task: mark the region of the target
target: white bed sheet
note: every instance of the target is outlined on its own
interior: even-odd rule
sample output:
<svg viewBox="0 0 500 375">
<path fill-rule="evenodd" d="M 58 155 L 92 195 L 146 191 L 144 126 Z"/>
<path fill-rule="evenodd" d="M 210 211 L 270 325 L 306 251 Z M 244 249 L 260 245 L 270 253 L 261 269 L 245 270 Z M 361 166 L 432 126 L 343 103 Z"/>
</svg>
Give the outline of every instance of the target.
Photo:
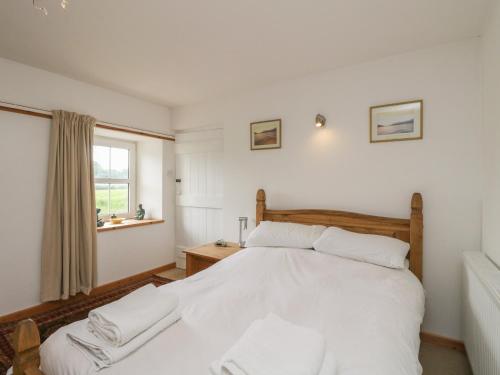
<svg viewBox="0 0 500 375">
<path fill-rule="evenodd" d="M 209 375 L 209 365 L 231 347 L 253 321 L 272 312 L 296 324 L 317 329 L 326 336 L 327 346 L 337 361 L 337 375 L 419 375 L 423 371 L 418 361 L 419 331 L 424 311 L 424 291 L 418 279 L 408 270 L 395 270 L 307 250 L 280 248 L 248 248 L 187 279 L 162 286 L 162 291 L 173 291 L 179 294 L 183 318 L 127 358 L 111 367 L 99 371 L 99 375 Z M 67 325 L 55 333 L 41 346 L 42 368 L 46 375 L 91 375 L 96 373 L 91 364 L 80 352 L 69 344 L 66 338 Z"/>
</svg>

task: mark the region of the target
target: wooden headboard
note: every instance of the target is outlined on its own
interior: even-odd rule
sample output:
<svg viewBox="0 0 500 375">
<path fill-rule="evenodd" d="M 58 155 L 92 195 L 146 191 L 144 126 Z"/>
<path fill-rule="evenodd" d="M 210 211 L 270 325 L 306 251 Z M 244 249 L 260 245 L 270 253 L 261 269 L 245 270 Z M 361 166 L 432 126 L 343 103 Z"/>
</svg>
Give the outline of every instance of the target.
<svg viewBox="0 0 500 375">
<path fill-rule="evenodd" d="M 336 226 L 354 232 L 381 235 L 397 238 L 410 244 L 410 250 L 408 256 L 410 269 L 422 282 L 423 240 L 423 203 L 421 193 L 414 193 L 411 202 L 411 213 L 409 219 L 388 218 L 349 212 L 331 210 L 311 209 L 289 210 L 271 210 L 266 208 L 266 195 L 264 190 L 261 189 L 257 191 L 256 220 L 257 225 L 262 221 L 270 221 L 287 222 L 314 225 Z"/>
</svg>

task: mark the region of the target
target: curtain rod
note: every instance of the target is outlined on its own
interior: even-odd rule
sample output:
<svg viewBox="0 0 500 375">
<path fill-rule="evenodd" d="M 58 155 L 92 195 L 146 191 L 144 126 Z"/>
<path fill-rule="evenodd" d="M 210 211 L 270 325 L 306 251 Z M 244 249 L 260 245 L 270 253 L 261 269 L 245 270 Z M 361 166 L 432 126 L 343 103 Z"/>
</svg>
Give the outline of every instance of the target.
<svg viewBox="0 0 500 375">
<path fill-rule="evenodd" d="M 97 121 L 96 127 L 106 129 L 124 132 L 149 137 L 151 137 L 164 140 L 175 141 L 175 136 L 167 135 L 159 133 L 151 132 L 139 129 L 116 124 L 101 121 Z M 15 113 L 48 119 L 52 119 L 53 117 L 50 111 L 42 109 L 20 105 L 6 102 L 0 101 L 0 110 L 8 112 Z"/>
</svg>

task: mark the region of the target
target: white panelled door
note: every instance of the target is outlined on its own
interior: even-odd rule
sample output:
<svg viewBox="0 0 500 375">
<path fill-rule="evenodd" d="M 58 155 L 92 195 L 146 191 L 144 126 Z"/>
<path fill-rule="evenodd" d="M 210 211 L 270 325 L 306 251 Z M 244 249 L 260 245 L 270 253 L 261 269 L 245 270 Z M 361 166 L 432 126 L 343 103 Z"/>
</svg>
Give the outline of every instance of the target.
<svg viewBox="0 0 500 375">
<path fill-rule="evenodd" d="M 176 155 L 176 237 L 177 267 L 185 269 L 185 257 L 182 251 L 187 248 L 209 242 L 213 242 L 222 237 L 223 167 L 223 130 L 210 130 L 176 134 Z"/>
</svg>

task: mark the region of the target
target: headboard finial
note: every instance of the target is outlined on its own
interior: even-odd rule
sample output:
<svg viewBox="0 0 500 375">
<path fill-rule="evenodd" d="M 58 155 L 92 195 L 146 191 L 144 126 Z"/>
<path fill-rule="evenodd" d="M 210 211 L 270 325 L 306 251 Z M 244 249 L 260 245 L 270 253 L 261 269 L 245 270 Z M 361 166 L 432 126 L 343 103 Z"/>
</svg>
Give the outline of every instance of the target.
<svg viewBox="0 0 500 375">
<path fill-rule="evenodd" d="M 266 195 L 264 190 L 263 189 L 259 189 L 257 192 L 257 194 L 256 198 L 258 202 L 261 201 L 265 202 L 266 198 Z"/>
<path fill-rule="evenodd" d="M 261 224 L 259 223 L 264 220 L 264 212 L 266 209 L 266 195 L 264 190 L 260 188 L 257 192 L 256 199 L 256 225 L 257 225 Z"/>
<path fill-rule="evenodd" d="M 423 204 L 422 195 L 419 193 L 414 193 L 412 197 L 411 206 L 412 209 L 422 210 L 423 208 Z"/>
</svg>

